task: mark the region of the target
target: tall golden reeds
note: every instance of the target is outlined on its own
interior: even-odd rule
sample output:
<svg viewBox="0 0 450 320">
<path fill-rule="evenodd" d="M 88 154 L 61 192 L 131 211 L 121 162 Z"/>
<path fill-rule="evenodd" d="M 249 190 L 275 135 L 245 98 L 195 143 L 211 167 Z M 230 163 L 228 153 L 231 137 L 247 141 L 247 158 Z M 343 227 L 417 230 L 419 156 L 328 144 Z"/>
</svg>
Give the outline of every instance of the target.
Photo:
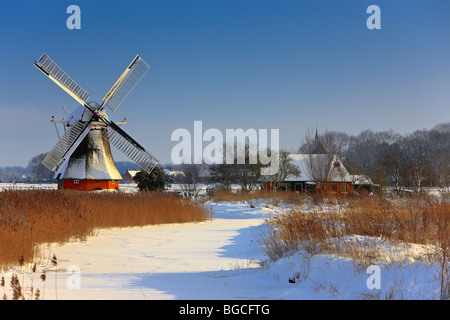
<svg viewBox="0 0 450 320">
<path fill-rule="evenodd" d="M 335 246 L 329 246 L 329 239 L 339 240 L 352 235 L 375 237 L 394 242 L 404 242 L 420 244 L 438 244 L 443 252 L 448 255 L 450 227 L 450 203 L 431 198 L 398 199 L 394 201 L 372 197 L 346 199 L 346 208 L 338 211 L 329 210 L 325 212 L 318 210 L 303 211 L 293 210 L 286 214 L 277 216 L 272 220 L 271 229 L 262 239 L 262 244 L 269 256 L 276 260 L 287 252 L 296 248 L 300 245 L 314 244 L 313 248 L 340 249 Z"/>
<path fill-rule="evenodd" d="M 0 265 L 6 266 L 17 264 L 18 258 L 25 263 L 33 262 L 39 244 L 56 242 L 62 243 L 75 239 L 85 239 L 97 229 L 104 228 L 140 226 L 152 224 L 177 223 L 206 220 L 211 216 L 209 210 L 202 205 L 185 200 L 175 195 L 164 193 L 152 193 L 142 192 L 130 194 L 118 192 L 108 193 L 93 193 L 65 190 L 2 190 L 0 194 Z"/>
</svg>

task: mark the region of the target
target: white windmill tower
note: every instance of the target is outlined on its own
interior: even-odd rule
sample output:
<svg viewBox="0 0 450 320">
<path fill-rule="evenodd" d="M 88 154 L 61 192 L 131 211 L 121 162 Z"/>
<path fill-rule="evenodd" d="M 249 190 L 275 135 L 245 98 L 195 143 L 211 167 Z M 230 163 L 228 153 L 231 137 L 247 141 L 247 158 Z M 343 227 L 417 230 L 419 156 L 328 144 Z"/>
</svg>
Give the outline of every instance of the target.
<svg viewBox="0 0 450 320">
<path fill-rule="evenodd" d="M 51 151 L 42 162 L 47 168 L 55 173 L 55 177 L 58 181 L 58 188 L 78 189 L 83 190 L 110 189 L 118 189 L 118 182 L 122 178 L 116 167 L 111 153 L 110 144 L 112 144 L 149 174 L 156 165 L 159 160 L 149 151 L 128 134 L 116 123 L 108 119 L 105 108 L 106 106 L 115 112 L 124 99 L 149 69 L 149 65 L 137 55 L 102 100 L 101 105 L 94 101 L 88 102 L 89 94 L 74 81 L 51 59 L 44 53 L 34 65 L 82 105 L 70 115 L 67 124 L 68 128 Z"/>
</svg>

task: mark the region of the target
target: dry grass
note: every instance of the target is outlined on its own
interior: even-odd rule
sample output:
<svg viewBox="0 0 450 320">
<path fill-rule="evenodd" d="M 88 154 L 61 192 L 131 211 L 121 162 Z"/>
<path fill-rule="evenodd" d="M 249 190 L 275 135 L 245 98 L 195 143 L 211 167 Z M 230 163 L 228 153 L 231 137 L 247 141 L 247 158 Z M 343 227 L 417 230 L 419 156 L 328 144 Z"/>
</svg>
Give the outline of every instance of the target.
<svg viewBox="0 0 450 320">
<path fill-rule="evenodd" d="M 5 190 L 0 193 L 0 266 L 16 265 L 21 255 L 25 262 L 32 262 L 37 254 L 36 250 L 39 244 L 55 242 L 61 243 L 75 239 L 84 239 L 93 234 L 96 229 L 105 228 L 139 226 L 153 224 L 178 223 L 196 221 L 202 221 L 210 218 L 211 214 L 204 206 L 188 201 L 167 193 L 138 193 L 134 194 L 118 193 L 91 193 L 63 190 Z"/>
<path fill-rule="evenodd" d="M 349 252 L 356 250 L 346 240 L 355 235 L 371 237 L 393 243 L 401 243 L 432 244 L 439 245 L 448 252 L 450 228 L 450 203 L 430 198 L 415 198 L 399 201 L 382 200 L 378 198 L 366 197 L 364 198 L 346 198 L 347 206 L 344 210 L 329 211 L 313 210 L 306 212 L 298 210 L 293 210 L 284 215 L 280 215 L 273 219 L 270 232 L 263 239 L 264 248 L 271 259 L 275 260 L 292 250 L 296 249 L 300 244 L 307 247 L 313 253 L 324 250 L 343 251 L 346 246 Z M 369 252 L 369 244 L 365 243 L 357 246 Z"/>
<path fill-rule="evenodd" d="M 372 198 L 358 199 L 350 202 L 348 210 L 342 220 L 345 224 L 344 232 L 347 234 L 357 234 L 371 236 L 380 236 L 392 240 L 414 243 L 424 244 L 435 243 L 442 240 L 440 237 L 444 236 L 448 238 L 450 231 L 450 203 L 434 198 L 424 197 L 416 198 L 414 197 L 406 200 L 398 201 L 381 200 Z"/>
</svg>

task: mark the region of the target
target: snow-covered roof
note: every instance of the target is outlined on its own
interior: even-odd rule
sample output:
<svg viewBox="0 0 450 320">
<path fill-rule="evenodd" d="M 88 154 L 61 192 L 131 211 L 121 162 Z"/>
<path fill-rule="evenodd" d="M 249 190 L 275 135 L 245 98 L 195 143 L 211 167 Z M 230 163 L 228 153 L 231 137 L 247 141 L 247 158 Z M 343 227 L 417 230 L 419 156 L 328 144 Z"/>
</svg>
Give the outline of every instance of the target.
<svg viewBox="0 0 450 320">
<path fill-rule="evenodd" d="M 332 179 L 332 181 L 347 182 L 352 182 L 352 176 L 348 172 L 340 160 L 340 159 L 333 155 L 327 154 L 290 154 L 289 157 L 292 161 L 291 163 L 298 167 L 301 173 L 297 176 L 290 176 L 284 180 L 288 182 L 299 181 L 312 181 L 314 180 L 311 173 L 311 162 L 320 170 L 325 171 L 325 164 L 332 166 L 330 176 Z M 322 166 L 319 164 L 324 164 Z"/>
<path fill-rule="evenodd" d="M 130 170 L 128 168 L 126 173 L 128 173 L 132 176 L 130 177 L 133 177 L 139 172 L 141 171 L 137 170 Z"/>
<path fill-rule="evenodd" d="M 175 176 L 179 175 L 183 175 L 183 176 L 185 175 L 183 171 L 179 171 L 166 169 L 163 169 L 165 173 L 165 174 Z"/>
<path fill-rule="evenodd" d="M 353 180 L 354 184 L 358 184 L 373 185 L 373 183 L 370 178 L 366 175 L 353 175 Z"/>
</svg>

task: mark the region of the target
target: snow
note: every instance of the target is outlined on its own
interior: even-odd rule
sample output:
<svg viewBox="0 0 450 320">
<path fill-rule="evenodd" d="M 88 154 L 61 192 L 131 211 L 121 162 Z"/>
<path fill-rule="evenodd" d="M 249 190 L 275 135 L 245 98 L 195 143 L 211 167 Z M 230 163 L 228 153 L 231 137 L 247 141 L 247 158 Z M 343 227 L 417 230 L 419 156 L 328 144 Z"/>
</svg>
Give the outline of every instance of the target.
<svg viewBox="0 0 450 320">
<path fill-rule="evenodd" d="M 269 262 L 259 244 L 261 234 L 267 227 L 267 219 L 282 212 L 286 208 L 267 205 L 263 200 L 252 201 L 252 208 L 248 202 L 220 203 L 208 202 L 214 213 L 213 219 L 204 222 L 162 225 L 128 228 L 102 229 L 84 241 L 78 241 L 62 244 L 49 244 L 42 246 L 41 251 L 46 258 L 40 261 L 39 274 L 46 268 L 47 276 L 45 291 L 37 273 L 34 277 L 34 288 L 40 288 L 42 299 L 70 299 L 83 300 L 110 299 L 114 300 L 135 299 L 169 300 L 178 299 L 208 300 L 237 299 L 375 299 L 439 299 L 439 283 L 437 279 L 437 266 L 410 259 L 402 263 L 380 265 L 381 289 L 369 289 L 367 284 L 370 276 L 365 265 L 359 265 L 354 261 L 330 255 L 311 255 L 301 250 L 274 262 Z M 57 273 L 48 261 L 54 253 L 58 259 Z M 29 286 L 33 274 L 28 270 L 25 282 Z M 360 241 L 371 240 L 358 236 L 354 236 Z M 12 273 L 8 271 L 3 273 L 8 278 Z M 409 250 L 416 249 L 408 245 Z"/>
<path fill-rule="evenodd" d="M 117 168 L 112 157 L 110 147 L 108 143 L 104 141 L 103 134 L 100 129 L 91 129 L 80 145 L 81 151 L 76 150 L 69 160 L 62 174 L 62 179 L 85 179 L 108 180 L 121 180 L 122 177 Z"/>
<path fill-rule="evenodd" d="M 57 184 L 55 183 L 38 183 L 40 184 L 32 183 L 21 183 L 7 182 L 4 182 L 0 183 L 0 191 L 6 189 L 18 190 L 33 189 L 57 189 Z"/>
<path fill-rule="evenodd" d="M 340 160 L 340 159 L 333 155 L 327 154 L 289 154 L 289 158 L 290 158 L 293 165 L 297 166 L 301 173 L 297 176 L 290 176 L 284 180 L 287 181 L 312 181 L 313 179 L 311 176 L 311 165 L 318 176 L 325 176 L 326 165 L 333 165 L 330 171 L 330 176 L 337 181 L 348 182 L 352 182 L 352 176 L 348 172 L 345 167 Z M 334 164 L 339 164 L 339 167 L 335 167 Z M 330 162 L 331 158 L 334 161 Z"/>
</svg>

